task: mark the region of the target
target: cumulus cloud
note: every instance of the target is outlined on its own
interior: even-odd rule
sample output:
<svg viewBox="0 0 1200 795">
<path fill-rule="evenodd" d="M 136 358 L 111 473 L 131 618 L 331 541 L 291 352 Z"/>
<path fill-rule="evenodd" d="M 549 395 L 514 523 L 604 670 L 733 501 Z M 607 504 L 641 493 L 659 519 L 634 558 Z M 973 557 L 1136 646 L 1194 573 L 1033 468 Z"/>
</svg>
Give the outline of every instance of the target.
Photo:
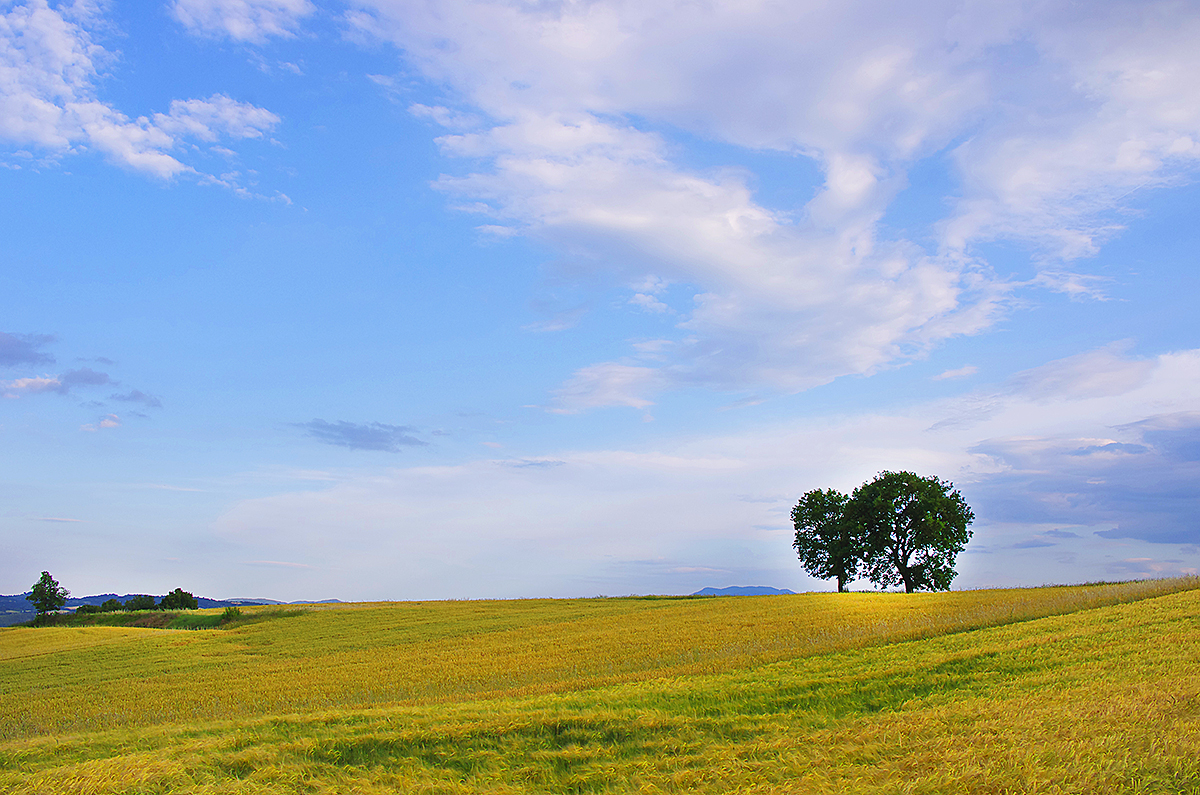
<svg viewBox="0 0 1200 795">
<path fill-rule="evenodd" d="M 476 0 L 450 4 L 418 4 L 397 0 L 353 0 L 352 24 L 399 47 L 410 64 L 460 98 L 462 107 L 425 115 L 448 126 L 440 142 L 445 153 L 486 164 L 471 174 L 440 179 L 439 187 L 508 228 L 541 238 L 622 283 L 649 274 L 692 290 L 668 361 L 599 363 L 580 370 L 564 386 L 579 406 L 644 406 L 655 390 L 698 384 L 720 389 L 801 390 L 848 373 L 867 373 L 908 359 L 955 335 L 975 333 L 995 322 L 1015 286 L 997 278 L 978 254 L 981 242 L 1005 238 L 1036 248 L 1042 275 L 1026 283 L 1079 295 L 1095 294 L 1098 284 L 1076 263 L 1120 229 L 1120 211 L 1130 193 L 1188 177 L 1200 153 L 1200 90 L 1195 82 L 1200 15 L 1173 2 L 1108 2 L 1081 11 L 1070 3 L 975 4 L 930 0 L 903 6 L 866 0 L 842 3 L 700 4 L 671 0 L 528 3 Z M 772 208 L 759 201 L 744 169 L 700 171 L 683 166 L 669 132 L 676 129 L 752 151 L 770 150 L 815 162 L 823 177 L 804 206 Z M 880 222 L 919 162 L 934 163 L 955 182 L 932 245 L 885 237 Z M 590 368 L 643 367 L 656 370 L 636 395 Z M 635 290 L 628 303 L 640 312 L 666 305 L 651 292 Z"/>
<path fill-rule="evenodd" d="M 413 427 L 391 425 L 375 422 L 362 424 L 339 421 L 331 423 L 320 419 L 314 419 L 306 423 L 299 423 L 295 426 L 304 429 L 308 435 L 325 443 L 357 450 L 370 450 L 392 452 L 398 452 L 404 447 L 423 446 L 428 443 L 412 435 L 415 431 Z"/>
<path fill-rule="evenodd" d="M 315 12 L 316 8 L 309 0 L 175 0 L 171 6 L 172 15 L 191 32 L 204 35 L 226 37 L 238 41 L 261 44 L 271 37 L 293 37 L 304 18 Z"/>
<path fill-rule="evenodd" d="M 214 142 L 224 135 L 234 138 L 260 138 L 280 122 L 279 117 L 268 111 L 250 104 L 236 101 L 225 95 L 217 94 L 206 100 L 173 100 L 168 114 L 154 114 L 155 125 L 165 132 L 179 136 L 189 136 L 203 141 Z"/>
<path fill-rule="evenodd" d="M 98 97 L 97 82 L 113 56 L 98 42 L 94 31 L 104 26 L 93 3 L 80 0 L 51 7 L 45 0 L 29 0 L 14 4 L 0 14 L 0 139 L 15 145 L 34 147 L 56 156 L 90 149 L 101 153 L 116 164 L 164 179 L 196 171 L 182 160 L 182 144 L 190 138 L 212 143 L 221 135 L 237 138 L 258 137 L 280 121 L 273 113 L 219 94 L 204 100 L 176 101 L 167 113 L 133 119 Z"/>
<path fill-rule="evenodd" d="M 23 364 L 48 364 L 54 361 L 52 357 L 38 349 L 55 340 L 52 335 L 8 333 L 0 332 L 0 366 L 13 366 Z"/>
</svg>

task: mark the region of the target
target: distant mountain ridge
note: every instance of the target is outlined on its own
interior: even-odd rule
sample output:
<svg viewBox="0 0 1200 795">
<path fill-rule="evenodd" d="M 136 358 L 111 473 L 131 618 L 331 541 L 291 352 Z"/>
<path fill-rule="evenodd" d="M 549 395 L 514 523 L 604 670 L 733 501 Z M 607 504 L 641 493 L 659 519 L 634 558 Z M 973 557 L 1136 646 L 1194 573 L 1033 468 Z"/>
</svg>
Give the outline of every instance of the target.
<svg viewBox="0 0 1200 795">
<path fill-rule="evenodd" d="M 0 595 L 0 626 L 6 626 L 31 620 L 36 614 L 34 607 L 26 598 L 30 592 L 13 595 Z M 245 598 L 218 600 L 205 597 L 197 597 L 198 607 L 203 608 L 214 608 L 255 605 L 310 604 L 320 604 L 337 603 L 341 600 L 333 599 L 314 601 L 302 601 L 284 602 L 261 598 Z M 82 605 L 100 605 L 111 598 L 123 602 L 139 594 L 126 594 L 122 595 L 110 593 L 70 598 L 66 601 L 67 608 L 76 608 Z M 155 595 L 156 600 L 161 599 L 163 595 Z"/>
<path fill-rule="evenodd" d="M 705 587 L 691 595 L 698 596 L 725 596 L 748 595 L 795 595 L 793 591 L 786 589 L 779 589 L 767 586 L 731 586 L 724 588 Z"/>
</svg>

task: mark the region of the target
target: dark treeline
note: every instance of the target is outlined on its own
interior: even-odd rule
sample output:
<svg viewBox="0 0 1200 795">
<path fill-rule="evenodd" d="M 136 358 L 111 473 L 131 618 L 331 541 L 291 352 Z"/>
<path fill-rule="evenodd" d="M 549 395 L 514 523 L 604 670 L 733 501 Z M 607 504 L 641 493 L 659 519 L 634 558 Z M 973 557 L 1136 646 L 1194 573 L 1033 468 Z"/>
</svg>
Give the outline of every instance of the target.
<svg viewBox="0 0 1200 795">
<path fill-rule="evenodd" d="M 157 600 L 151 595 L 134 595 L 123 602 L 115 598 L 108 599 L 99 605 L 89 604 L 79 605 L 74 612 L 81 614 L 123 611 L 164 610 L 193 610 L 199 608 L 199 602 L 194 595 L 179 587 Z M 47 571 L 43 571 L 39 580 L 33 585 L 29 594 L 25 597 L 33 606 L 39 617 L 65 609 L 70 593 Z"/>
</svg>

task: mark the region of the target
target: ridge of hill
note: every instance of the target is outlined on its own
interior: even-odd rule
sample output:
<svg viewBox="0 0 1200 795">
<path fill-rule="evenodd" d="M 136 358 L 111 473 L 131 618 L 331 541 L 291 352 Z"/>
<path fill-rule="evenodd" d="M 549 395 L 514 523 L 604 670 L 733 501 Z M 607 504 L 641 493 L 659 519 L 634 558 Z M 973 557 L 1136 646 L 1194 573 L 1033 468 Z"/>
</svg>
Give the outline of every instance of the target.
<svg viewBox="0 0 1200 795">
<path fill-rule="evenodd" d="M 786 589 L 780 589 L 768 586 L 731 586 L 723 588 L 706 587 L 691 595 L 696 596 L 724 596 L 735 595 L 739 596 L 754 595 L 795 595 L 793 591 Z"/>
</svg>

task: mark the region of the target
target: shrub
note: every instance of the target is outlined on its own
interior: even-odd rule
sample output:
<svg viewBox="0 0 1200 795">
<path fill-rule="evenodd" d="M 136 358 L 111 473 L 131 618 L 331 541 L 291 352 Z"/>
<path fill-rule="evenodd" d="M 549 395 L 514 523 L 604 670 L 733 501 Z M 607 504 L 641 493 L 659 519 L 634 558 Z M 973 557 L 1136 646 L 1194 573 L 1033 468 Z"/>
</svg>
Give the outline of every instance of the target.
<svg viewBox="0 0 1200 795">
<path fill-rule="evenodd" d="M 104 601 L 100 606 L 101 612 L 114 612 L 123 610 L 125 608 L 121 601 L 115 598 L 111 598 Z"/>
</svg>

